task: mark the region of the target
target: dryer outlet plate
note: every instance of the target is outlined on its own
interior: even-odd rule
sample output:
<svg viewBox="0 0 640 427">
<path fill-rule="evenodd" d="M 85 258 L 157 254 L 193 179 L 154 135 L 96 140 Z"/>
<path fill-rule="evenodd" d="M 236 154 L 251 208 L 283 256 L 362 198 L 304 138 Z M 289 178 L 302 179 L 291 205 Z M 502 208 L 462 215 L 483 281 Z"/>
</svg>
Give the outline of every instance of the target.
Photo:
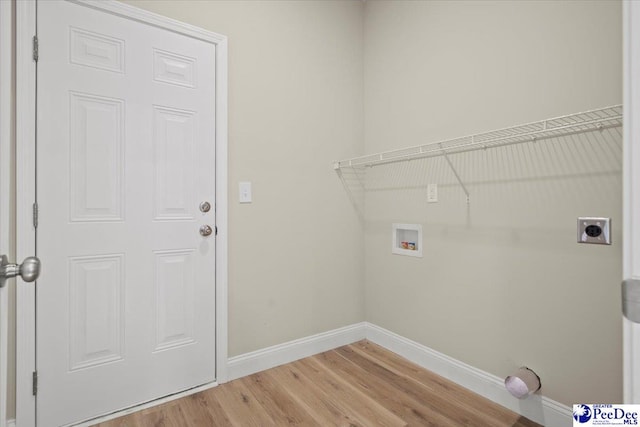
<svg viewBox="0 0 640 427">
<path fill-rule="evenodd" d="M 611 218 L 597 217 L 579 217 L 577 223 L 577 239 L 578 243 L 611 245 Z"/>
</svg>

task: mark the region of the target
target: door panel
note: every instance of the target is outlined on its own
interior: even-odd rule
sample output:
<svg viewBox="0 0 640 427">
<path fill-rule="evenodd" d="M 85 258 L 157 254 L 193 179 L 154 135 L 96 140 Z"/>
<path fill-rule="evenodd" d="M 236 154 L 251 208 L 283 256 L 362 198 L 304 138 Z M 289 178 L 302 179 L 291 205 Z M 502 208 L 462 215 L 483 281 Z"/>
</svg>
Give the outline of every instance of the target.
<svg viewBox="0 0 640 427">
<path fill-rule="evenodd" d="M 71 216 L 70 220 L 74 222 L 91 221 L 122 221 L 124 201 L 123 187 L 124 163 L 124 100 L 79 93 L 69 93 L 69 129 L 70 159 L 69 163 Z"/>
<path fill-rule="evenodd" d="M 180 251 L 164 251 L 155 253 L 155 290 L 156 294 L 155 317 L 156 342 L 154 351 L 160 351 L 190 344 L 195 342 L 194 331 L 194 281 L 195 277 L 194 264 L 194 250 L 182 250 Z"/>
<path fill-rule="evenodd" d="M 159 220 L 189 220 L 194 219 L 197 203 L 195 191 L 194 154 L 194 121 L 196 120 L 194 112 L 159 106 L 154 106 L 154 121 L 153 144 L 155 164 L 155 173 L 154 192 L 156 209 L 154 219 Z"/>
<path fill-rule="evenodd" d="M 69 345 L 69 372 L 123 359 L 124 317 L 123 279 L 122 275 L 124 255 L 116 255 L 96 257 L 71 257 L 69 261 L 70 278 L 69 283 L 69 302 L 70 306 L 69 325 L 70 340 Z"/>
<path fill-rule="evenodd" d="M 215 201 L 215 45 L 75 3 L 63 1 L 38 2 L 38 34 L 41 52 L 38 64 L 37 179 L 40 218 L 37 233 L 37 253 L 46 266 L 37 285 L 37 368 L 39 373 L 38 422 L 40 426 L 61 425 L 84 420 L 215 380 L 215 236 L 204 237 L 198 232 L 202 224 L 215 224 L 214 210 L 204 214 L 197 209 L 200 201 Z"/>
</svg>

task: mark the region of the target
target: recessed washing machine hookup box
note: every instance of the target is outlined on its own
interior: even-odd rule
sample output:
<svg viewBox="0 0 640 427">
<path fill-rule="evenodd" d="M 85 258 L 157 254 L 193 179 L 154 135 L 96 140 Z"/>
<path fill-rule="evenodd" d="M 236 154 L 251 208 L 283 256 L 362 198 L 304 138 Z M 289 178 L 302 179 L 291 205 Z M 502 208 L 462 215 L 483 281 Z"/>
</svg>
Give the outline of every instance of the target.
<svg viewBox="0 0 640 427">
<path fill-rule="evenodd" d="M 421 224 L 404 224 L 392 223 L 392 253 L 394 254 L 418 257 L 423 257 L 422 228 Z"/>
</svg>

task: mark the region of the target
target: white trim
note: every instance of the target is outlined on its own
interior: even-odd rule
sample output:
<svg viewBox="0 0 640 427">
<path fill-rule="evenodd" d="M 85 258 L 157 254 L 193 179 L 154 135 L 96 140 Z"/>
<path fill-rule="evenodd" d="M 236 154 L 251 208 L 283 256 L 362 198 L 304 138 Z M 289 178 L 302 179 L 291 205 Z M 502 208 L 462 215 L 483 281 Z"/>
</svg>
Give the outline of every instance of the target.
<svg viewBox="0 0 640 427">
<path fill-rule="evenodd" d="M 12 107 L 11 89 L 12 85 L 12 33 L 13 29 L 12 16 L 12 3 L 6 2 L 0 2 L 0 255 L 10 255 L 10 206 L 11 198 L 10 194 L 11 152 L 11 129 Z M 0 427 L 7 427 L 6 417 L 7 411 L 8 382 L 8 337 L 9 333 L 8 326 L 9 319 L 8 312 L 8 285 L 0 289 Z"/>
<path fill-rule="evenodd" d="M 36 33 L 36 5 L 35 0 L 16 1 L 16 164 L 16 259 L 20 260 L 35 254 L 35 231 L 32 225 L 31 216 L 32 205 L 35 200 L 35 90 L 36 68 L 32 56 L 32 38 Z M 37 284 L 28 284 L 16 280 L 16 422 L 20 427 L 36 426 L 36 400 L 32 393 L 32 373 L 35 367 L 35 291 Z"/>
<path fill-rule="evenodd" d="M 640 6 L 635 2 L 626 0 L 623 4 L 623 76 L 624 86 L 623 95 L 624 99 L 623 160 L 623 278 L 640 278 L 640 221 L 637 216 L 640 212 L 640 187 L 638 183 L 640 176 L 640 139 L 635 129 L 640 121 L 640 108 L 637 101 L 640 100 L 640 86 L 637 75 L 640 68 L 640 44 L 637 39 L 640 26 Z M 640 403 L 640 363 L 638 359 L 640 355 L 640 325 L 631 322 L 623 317 L 623 402 L 628 403 Z"/>
<path fill-rule="evenodd" d="M 288 342 L 230 358 L 227 364 L 228 368 L 229 380 L 236 379 L 320 353 L 362 340 L 366 338 L 366 323 L 363 322 Z"/>
<path fill-rule="evenodd" d="M 221 384 L 227 381 L 228 335 L 228 185 L 228 61 L 227 38 L 215 35 L 220 38 L 216 43 L 216 187 L 215 204 L 217 233 L 216 238 L 216 381 Z"/>
<path fill-rule="evenodd" d="M 15 419 L 11 419 L 7 421 L 7 427 L 16 427 L 16 423 Z"/>
<path fill-rule="evenodd" d="M 113 0 L 69 0 L 97 9 L 212 43 L 216 48 L 216 221 L 218 231 L 216 242 L 216 382 L 209 385 L 225 382 L 227 377 L 228 301 L 228 215 L 227 210 L 228 160 L 228 70 L 227 37 Z M 31 222 L 31 209 L 35 196 L 35 65 L 31 57 L 31 42 L 36 30 L 36 0 L 16 1 L 17 15 L 16 23 L 17 31 L 17 65 L 16 100 L 16 156 L 17 228 L 16 257 L 22 259 L 35 253 L 35 234 Z M 35 400 L 31 392 L 31 374 L 35 366 L 35 286 L 22 283 L 17 288 L 17 351 L 16 419 L 21 427 L 35 426 Z"/>
<path fill-rule="evenodd" d="M 119 1 L 111 0 L 66 0 L 70 2 L 80 4 L 129 19 L 134 20 L 160 28 L 165 29 L 197 39 L 217 45 L 227 40 L 227 37 L 177 20 L 126 4 Z"/>
<path fill-rule="evenodd" d="M 366 335 L 367 339 L 419 365 L 482 396 L 540 424 L 552 427 L 570 425 L 572 421 L 572 410 L 567 406 L 540 395 L 535 394 L 522 401 L 514 397 L 505 389 L 503 379 L 454 359 L 418 343 L 375 325 L 366 323 Z"/>
</svg>

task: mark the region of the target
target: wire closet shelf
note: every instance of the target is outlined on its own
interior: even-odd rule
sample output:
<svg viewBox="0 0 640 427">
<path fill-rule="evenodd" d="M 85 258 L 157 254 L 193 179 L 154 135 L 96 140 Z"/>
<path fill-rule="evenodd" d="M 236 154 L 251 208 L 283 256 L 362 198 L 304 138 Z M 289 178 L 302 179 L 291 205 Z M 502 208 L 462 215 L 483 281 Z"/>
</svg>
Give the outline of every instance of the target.
<svg viewBox="0 0 640 427">
<path fill-rule="evenodd" d="M 611 106 L 511 127 L 478 134 L 411 147 L 362 156 L 335 162 L 333 167 L 337 171 L 344 168 L 362 168 L 415 159 L 443 156 L 448 160 L 447 155 L 491 148 L 558 137 L 587 132 L 596 131 L 623 126 L 623 110 L 622 105 Z"/>
</svg>

